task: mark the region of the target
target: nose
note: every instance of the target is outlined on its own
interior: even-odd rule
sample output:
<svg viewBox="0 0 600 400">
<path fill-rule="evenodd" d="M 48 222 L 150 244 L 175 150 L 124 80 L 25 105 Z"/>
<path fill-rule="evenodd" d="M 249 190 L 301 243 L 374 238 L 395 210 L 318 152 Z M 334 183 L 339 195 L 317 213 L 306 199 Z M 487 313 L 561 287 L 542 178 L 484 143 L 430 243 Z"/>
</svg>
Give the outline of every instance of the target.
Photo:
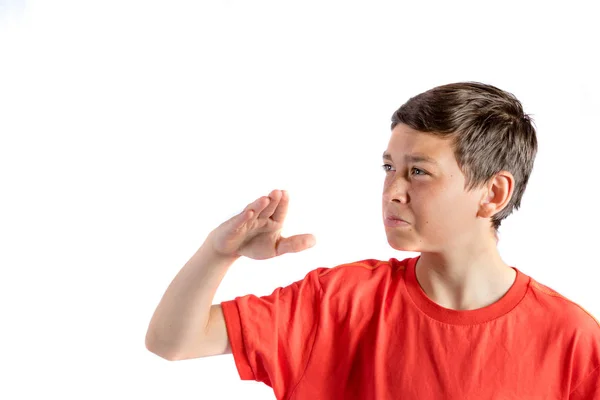
<svg viewBox="0 0 600 400">
<path fill-rule="evenodd" d="M 384 186 L 383 195 L 383 199 L 385 203 L 398 202 L 406 204 L 408 202 L 407 183 L 401 178 L 400 178 Z"/>
</svg>

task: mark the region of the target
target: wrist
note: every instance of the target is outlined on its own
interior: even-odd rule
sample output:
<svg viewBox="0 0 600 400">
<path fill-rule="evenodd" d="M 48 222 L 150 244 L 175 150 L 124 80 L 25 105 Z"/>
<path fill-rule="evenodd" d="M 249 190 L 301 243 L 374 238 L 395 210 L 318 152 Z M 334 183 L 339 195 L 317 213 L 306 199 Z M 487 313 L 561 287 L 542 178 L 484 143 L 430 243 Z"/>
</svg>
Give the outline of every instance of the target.
<svg viewBox="0 0 600 400">
<path fill-rule="evenodd" d="M 207 236 L 205 241 L 199 250 L 207 256 L 215 261 L 220 262 L 231 262 L 235 261 L 242 256 L 238 254 L 224 254 L 216 250 L 214 246 L 213 231 Z"/>
</svg>

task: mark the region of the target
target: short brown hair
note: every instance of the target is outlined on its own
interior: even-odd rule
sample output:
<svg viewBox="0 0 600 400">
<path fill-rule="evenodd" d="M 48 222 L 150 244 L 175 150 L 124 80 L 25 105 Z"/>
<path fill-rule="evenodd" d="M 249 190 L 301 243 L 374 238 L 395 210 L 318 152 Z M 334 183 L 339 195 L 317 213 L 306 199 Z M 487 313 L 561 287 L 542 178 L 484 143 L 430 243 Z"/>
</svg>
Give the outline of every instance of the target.
<svg viewBox="0 0 600 400">
<path fill-rule="evenodd" d="M 492 217 L 492 225 L 497 239 L 497 232 L 502 220 L 512 213 L 513 209 L 518 210 L 532 170 L 537 150 L 537 140 L 532 118 L 524 113 L 521 102 L 512 94 L 490 85 L 477 82 L 459 82 L 436 87 L 411 98 L 392 114 L 391 130 L 400 122 L 416 130 L 452 140 L 452 146 L 457 163 L 466 178 L 465 187 L 467 191 L 482 187 L 497 173 L 503 170 L 511 172 L 515 179 L 512 197 L 506 207 Z"/>
</svg>

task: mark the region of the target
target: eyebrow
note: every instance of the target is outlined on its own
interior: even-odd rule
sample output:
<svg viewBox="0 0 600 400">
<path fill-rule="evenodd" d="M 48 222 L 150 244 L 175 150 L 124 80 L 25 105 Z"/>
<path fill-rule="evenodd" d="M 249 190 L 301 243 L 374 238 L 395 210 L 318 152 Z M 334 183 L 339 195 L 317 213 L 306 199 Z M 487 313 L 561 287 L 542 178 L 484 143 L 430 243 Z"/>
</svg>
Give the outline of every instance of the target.
<svg viewBox="0 0 600 400">
<path fill-rule="evenodd" d="M 406 161 L 419 162 L 423 162 L 438 165 L 437 161 L 434 159 L 428 156 L 421 154 L 409 154 L 404 156 Z M 383 159 L 385 159 L 393 161 L 391 156 L 389 153 L 385 152 L 383 154 Z"/>
</svg>

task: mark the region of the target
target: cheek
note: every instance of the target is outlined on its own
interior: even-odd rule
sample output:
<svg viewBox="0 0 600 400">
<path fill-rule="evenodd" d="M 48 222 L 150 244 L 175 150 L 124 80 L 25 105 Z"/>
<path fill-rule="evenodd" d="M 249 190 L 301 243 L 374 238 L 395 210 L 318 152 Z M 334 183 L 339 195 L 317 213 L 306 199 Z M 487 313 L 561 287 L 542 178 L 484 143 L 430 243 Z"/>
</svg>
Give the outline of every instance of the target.
<svg viewBox="0 0 600 400">
<path fill-rule="evenodd" d="M 464 220 L 465 216 L 469 211 L 468 203 L 464 196 L 449 190 L 440 189 L 439 191 L 433 190 L 427 192 L 423 192 L 419 199 L 416 199 L 415 205 L 424 219 L 423 223 L 431 226 L 432 224 L 439 227 L 444 226 L 455 226 Z"/>
</svg>

